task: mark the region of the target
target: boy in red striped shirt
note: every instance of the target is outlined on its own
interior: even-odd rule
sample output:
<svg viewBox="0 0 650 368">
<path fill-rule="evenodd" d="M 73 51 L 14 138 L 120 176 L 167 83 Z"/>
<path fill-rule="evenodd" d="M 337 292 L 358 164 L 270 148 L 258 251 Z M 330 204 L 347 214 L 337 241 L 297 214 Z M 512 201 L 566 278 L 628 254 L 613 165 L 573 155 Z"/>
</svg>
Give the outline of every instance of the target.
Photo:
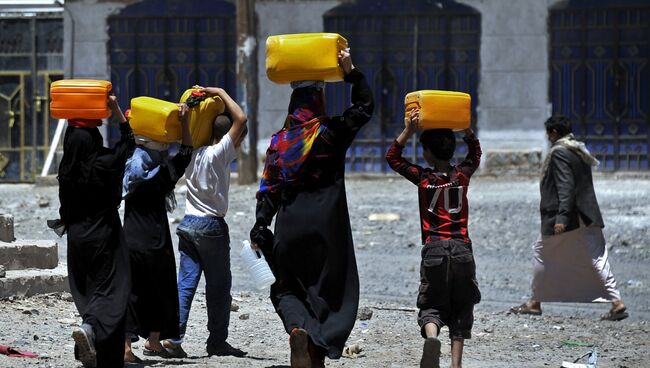
<svg viewBox="0 0 650 368">
<path fill-rule="evenodd" d="M 480 143 L 470 128 L 466 129 L 464 140 L 468 146 L 468 154 L 460 165 L 452 165 L 448 162 L 453 156 L 456 144 L 454 133 L 449 129 L 434 129 L 424 131 L 419 137 L 425 160 L 433 168 L 425 168 L 412 164 L 402 157 L 402 152 L 407 141 L 417 130 L 419 125 L 419 110 L 411 111 L 404 130 L 388 150 L 386 158 L 391 168 L 417 186 L 420 210 L 420 217 L 423 247 L 420 273 L 421 277 L 417 303 L 419 309 L 418 322 L 425 340 L 420 367 L 439 368 L 440 342 L 437 337 L 442 326 L 448 326 L 452 343 L 452 368 L 461 367 L 464 339 L 471 338 L 471 330 L 473 323 L 473 308 L 480 300 L 481 295 L 475 277 L 475 265 L 468 230 L 468 207 L 467 194 L 470 178 L 479 166 L 481 154 Z"/>
</svg>

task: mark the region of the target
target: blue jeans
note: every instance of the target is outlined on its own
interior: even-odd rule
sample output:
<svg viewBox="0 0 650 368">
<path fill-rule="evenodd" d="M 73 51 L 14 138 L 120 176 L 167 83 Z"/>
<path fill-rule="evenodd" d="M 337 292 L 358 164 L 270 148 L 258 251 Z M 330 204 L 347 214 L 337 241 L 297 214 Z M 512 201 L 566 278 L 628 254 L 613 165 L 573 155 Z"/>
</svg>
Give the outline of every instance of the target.
<svg viewBox="0 0 650 368">
<path fill-rule="evenodd" d="M 227 340 L 230 315 L 231 295 L 230 295 L 232 279 L 230 268 L 230 243 L 228 226 L 223 218 L 217 217 L 200 217 L 186 214 L 178 227 L 176 232 L 179 237 L 180 264 L 178 276 L 179 305 L 180 309 L 180 339 L 171 341 L 177 344 L 182 343 L 185 334 L 191 306 L 202 272 L 205 274 L 209 337 L 206 344 L 216 346 Z"/>
</svg>

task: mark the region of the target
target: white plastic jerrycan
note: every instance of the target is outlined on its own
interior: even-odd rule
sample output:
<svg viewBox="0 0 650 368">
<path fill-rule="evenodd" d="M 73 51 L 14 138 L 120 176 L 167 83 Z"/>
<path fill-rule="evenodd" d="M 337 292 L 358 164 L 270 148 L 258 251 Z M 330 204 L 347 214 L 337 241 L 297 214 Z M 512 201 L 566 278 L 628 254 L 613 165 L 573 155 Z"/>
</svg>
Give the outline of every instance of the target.
<svg viewBox="0 0 650 368">
<path fill-rule="evenodd" d="M 260 250 L 256 251 L 251 248 L 251 244 L 248 240 L 244 240 L 240 255 L 244 261 L 245 267 L 249 272 L 257 289 L 262 290 L 267 288 L 275 282 L 276 280 L 265 258 Z"/>
</svg>

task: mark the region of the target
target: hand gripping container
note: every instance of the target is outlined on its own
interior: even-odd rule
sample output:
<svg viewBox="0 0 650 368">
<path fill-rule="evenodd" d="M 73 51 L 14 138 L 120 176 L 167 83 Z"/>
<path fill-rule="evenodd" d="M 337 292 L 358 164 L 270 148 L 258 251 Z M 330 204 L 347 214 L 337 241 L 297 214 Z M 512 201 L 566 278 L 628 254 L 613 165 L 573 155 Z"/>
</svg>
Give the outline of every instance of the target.
<svg viewBox="0 0 650 368">
<path fill-rule="evenodd" d="M 208 97 L 198 105 L 189 109 L 189 116 L 190 130 L 194 149 L 210 144 L 212 133 L 212 124 L 217 115 L 223 113 L 225 109 L 225 105 L 221 98 L 217 96 L 213 97 Z M 180 98 L 180 103 L 184 103 L 196 89 L 187 89 Z"/>
<path fill-rule="evenodd" d="M 268 37 L 266 44 L 266 70 L 268 78 L 275 83 L 284 84 L 301 80 L 321 80 L 331 82 L 342 81 L 344 76 L 343 71 L 338 62 L 338 55 L 339 51 L 348 47 L 348 41 L 337 33 L 306 33 L 304 34 L 296 34 L 276 35 Z"/>
<path fill-rule="evenodd" d="M 64 119 L 103 119 L 111 116 L 111 111 L 107 103 L 107 99 L 112 87 L 111 82 L 103 80 L 75 79 L 69 79 L 52 82 L 50 89 L 50 113 L 53 118 Z"/>
<path fill-rule="evenodd" d="M 262 290 L 272 285 L 276 280 L 272 272 L 261 251 L 256 251 L 252 249 L 249 240 L 242 241 L 242 248 L 240 255 L 244 261 L 245 267 L 248 270 L 253 282 L 258 290 Z"/>
<path fill-rule="evenodd" d="M 131 99 L 131 107 L 129 117 L 130 125 L 135 135 L 140 135 L 158 142 L 167 143 L 180 141 L 182 132 L 179 117 L 177 104 L 162 100 L 150 97 L 143 96 Z"/>
<path fill-rule="evenodd" d="M 405 123 L 409 117 L 410 111 L 416 108 L 420 108 L 420 125 L 423 130 L 445 128 L 456 130 L 462 130 L 470 127 L 471 113 L 471 95 L 462 92 L 435 90 L 422 90 L 409 93 L 405 96 Z"/>
</svg>

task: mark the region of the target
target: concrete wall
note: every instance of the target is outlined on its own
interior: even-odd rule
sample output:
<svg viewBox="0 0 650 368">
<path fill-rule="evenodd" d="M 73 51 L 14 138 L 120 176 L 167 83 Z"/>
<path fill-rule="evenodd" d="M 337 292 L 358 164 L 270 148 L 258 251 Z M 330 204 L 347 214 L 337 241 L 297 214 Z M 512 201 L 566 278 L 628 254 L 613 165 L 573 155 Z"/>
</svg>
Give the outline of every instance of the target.
<svg viewBox="0 0 650 368">
<path fill-rule="evenodd" d="M 68 0 L 65 2 L 64 21 L 64 74 L 66 78 L 89 79 L 99 79 L 110 80 L 110 74 L 108 56 L 108 27 L 107 18 L 114 13 L 133 1 L 109 1 L 87 0 Z M 106 124 L 99 128 L 104 137 L 105 144 L 107 144 Z"/>
<path fill-rule="evenodd" d="M 481 138 L 486 151 L 493 149 L 532 150 L 543 150 L 546 146 L 542 123 L 551 111 L 548 95 L 549 76 L 548 69 L 548 51 L 549 37 L 547 31 L 548 8 L 559 0 L 457 0 L 476 9 L 481 13 L 481 64 L 480 74 L 478 120 Z M 258 0 L 256 10 L 259 19 L 258 38 L 259 83 L 260 95 L 258 116 L 259 126 L 258 152 L 264 154 L 269 136 L 280 128 L 284 120 L 291 90 L 289 86 L 272 84 L 265 76 L 265 39 L 272 34 L 322 31 L 324 13 L 339 4 L 342 0 Z M 109 1 L 87 0 L 67 0 L 66 4 L 65 23 L 65 68 L 66 76 L 93 78 L 109 79 L 109 70 L 107 48 L 107 18 L 125 6 L 138 0 L 117 0 Z M 72 38 L 70 15 L 74 16 L 74 55 L 70 54 Z M 74 68 L 70 68 L 70 58 L 74 59 Z"/>
<path fill-rule="evenodd" d="M 269 35 L 291 33 L 323 32 L 323 14 L 330 9 L 338 5 L 339 1 L 334 0 L 312 1 L 288 0 L 272 0 L 270 1 L 257 1 L 256 8 L 259 20 L 258 31 L 258 40 L 259 44 L 258 53 L 260 99 L 258 109 L 259 133 L 258 153 L 264 154 L 268 145 L 270 136 L 282 127 L 287 114 L 287 110 L 291 89 L 288 85 L 278 85 L 269 81 L 265 72 L 266 39 Z"/>
<path fill-rule="evenodd" d="M 548 63 L 548 52 L 549 38 L 547 28 L 548 9 L 557 0 L 458 0 L 480 11 L 482 19 L 481 52 L 481 67 L 480 71 L 478 123 L 481 138 L 486 148 L 525 149 L 539 149 L 545 146 L 545 134 L 542 123 L 549 116 L 551 109 L 548 93 L 549 80 Z"/>
</svg>

